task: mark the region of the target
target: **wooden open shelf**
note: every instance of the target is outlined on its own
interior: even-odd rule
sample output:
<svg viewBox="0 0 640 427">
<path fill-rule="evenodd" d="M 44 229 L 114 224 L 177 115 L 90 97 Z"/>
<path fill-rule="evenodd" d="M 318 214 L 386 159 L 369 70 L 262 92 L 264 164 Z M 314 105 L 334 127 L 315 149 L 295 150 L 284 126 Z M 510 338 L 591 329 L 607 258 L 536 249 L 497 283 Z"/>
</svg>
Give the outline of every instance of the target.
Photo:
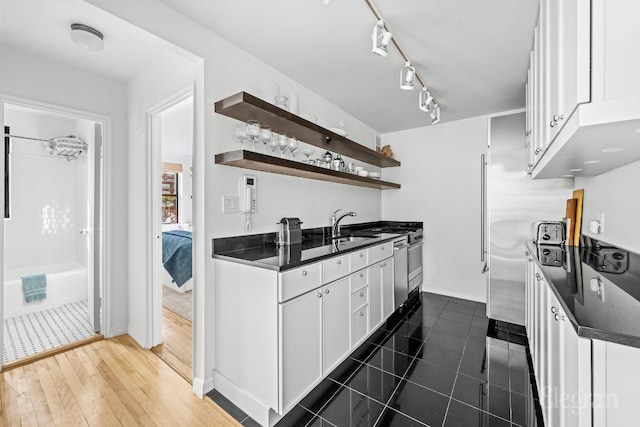
<svg viewBox="0 0 640 427">
<path fill-rule="evenodd" d="M 379 153 L 305 119 L 245 92 L 241 92 L 215 102 L 215 112 L 238 120 L 245 121 L 253 119 L 271 127 L 274 132 L 287 135 L 294 136 L 301 141 L 319 147 L 324 150 L 331 151 L 380 167 L 389 167 L 400 166 L 400 162 Z"/>
<path fill-rule="evenodd" d="M 391 189 L 399 189 L 401 185 L 367 177 L 363 177 L 343 172 L 326 169 L 316 166 L 255 152 L 243 150 L 238 150 L 215 155 L 215 163 L 230 166 L 305 178 L 351 185 L 382 190 Z"/>
</svg>

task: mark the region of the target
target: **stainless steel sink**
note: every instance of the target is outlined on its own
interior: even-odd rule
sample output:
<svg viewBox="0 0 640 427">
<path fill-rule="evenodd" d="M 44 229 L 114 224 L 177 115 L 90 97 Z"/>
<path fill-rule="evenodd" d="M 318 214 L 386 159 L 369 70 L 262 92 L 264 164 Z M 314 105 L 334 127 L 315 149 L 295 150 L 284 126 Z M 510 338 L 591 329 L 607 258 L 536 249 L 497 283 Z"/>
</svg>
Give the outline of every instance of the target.
<svg viewBox="0 0 640 427">
<path fill-rule="evenodd" d="M 336 242 L 340 244 L 345 244 L 355 242 L 359 242 L 369 240 L 373 237 L 367 237 L 350 235 L 348 236 L 340 236 L 332 239 L 333 242 Z"/>
</svg>

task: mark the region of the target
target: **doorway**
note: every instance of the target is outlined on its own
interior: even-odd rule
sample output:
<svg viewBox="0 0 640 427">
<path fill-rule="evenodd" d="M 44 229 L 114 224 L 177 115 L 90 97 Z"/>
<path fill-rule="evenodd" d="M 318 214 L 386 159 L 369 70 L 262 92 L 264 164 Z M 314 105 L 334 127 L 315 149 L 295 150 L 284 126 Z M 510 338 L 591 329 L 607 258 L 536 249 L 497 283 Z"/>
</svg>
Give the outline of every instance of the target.
<svg viewBox="0 0 640 427">
<path fill-rule="evenodd" d="M 105 121 L 91 116 L 21 101 L 0 102 L 4 122 L 4 176 L 3 264 L 2 346 L 4 367 L 19 364 L 99 337 L 102 323 L 101 238 L 101 195 L 102 147 Z"/>
<path fill-rule="evenodd" d="M 154 235 L 161 236 L 154 246 L 153 303 L 153 329 L 154 343 L 160 343 L 151 350 L 191 384 L 193 374 L 192 359 L 193 303 L 192 236 L 193 231 L 192 202 L 192 175 L 194 131 L 194 93 L 191 87 L 176 94 L 152 110 L 149 115 L 151 132 L 153 187 L 152 203 L 154 207 Z"/>
</svg>

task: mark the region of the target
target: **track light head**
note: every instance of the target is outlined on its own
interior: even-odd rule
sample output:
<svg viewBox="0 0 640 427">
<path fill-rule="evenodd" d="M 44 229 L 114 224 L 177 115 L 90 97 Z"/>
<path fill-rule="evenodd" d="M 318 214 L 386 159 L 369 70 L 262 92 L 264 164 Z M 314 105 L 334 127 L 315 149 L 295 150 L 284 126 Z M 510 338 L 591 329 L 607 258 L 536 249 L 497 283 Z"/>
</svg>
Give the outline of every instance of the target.
<svg viewBox="0 0 640 427">
<path fill-rule="evenodd" d="M 372 36 L 372 52 L 382 57 L 386 57 L 388 53 L 387 48 L 392 38 L 392 33 L 386 30 L 383 21 L 379 20 L 376 25 L 373 29 Z"/>
<path fill-rule="evenodd" d="M 432 109 L 431 115 L 432 121 L 432 125 L 439 123 L 440 119 L 440 108 L 438 104 L 434 104 L 433 111 Z"/>
<path fill-rule="evenodd" d="M 415 74 L 415 68 L 409 63 L 411 62 L 406 62 L 404 67 L 402 67 L 400 77 L 400 88 L 404 90 L 413 90 L 414 86 Z"/>
<path fill-rule="evenodd" d="M 432 95 L 430 93 L 427 89 L 426 87 L 423 87 L 419 94 L 419 107 L 422 111 L 427 112 L 430 110 L 430 105 L 433 99 Z"/>
</svg>

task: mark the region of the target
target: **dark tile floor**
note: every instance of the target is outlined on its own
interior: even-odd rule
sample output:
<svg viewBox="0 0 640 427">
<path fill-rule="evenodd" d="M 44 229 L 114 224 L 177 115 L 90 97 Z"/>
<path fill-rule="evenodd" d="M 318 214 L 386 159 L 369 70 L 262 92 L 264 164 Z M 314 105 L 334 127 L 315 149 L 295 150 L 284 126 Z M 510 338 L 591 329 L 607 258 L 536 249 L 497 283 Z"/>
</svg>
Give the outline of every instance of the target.
<svg viewBox="0 0 640 427">
<path fill-rule="evenodd" d="M 277 427 L 320 426 L 457 426 L 491 427 L 496 426 L 541 426 L 536 396 L 532 391 L 533 377 L 530 373 L 525 339 L 512 326 L 488 321 L 484 304 L 428 293 L 423 293 L 412 300 L 403 311 L 397 312 L 359 348 L 278 423 Z M 208 395 L 244 426 L 253 426 L 258 424 L 218 392 L 214 391 Z"/>
</svg>

